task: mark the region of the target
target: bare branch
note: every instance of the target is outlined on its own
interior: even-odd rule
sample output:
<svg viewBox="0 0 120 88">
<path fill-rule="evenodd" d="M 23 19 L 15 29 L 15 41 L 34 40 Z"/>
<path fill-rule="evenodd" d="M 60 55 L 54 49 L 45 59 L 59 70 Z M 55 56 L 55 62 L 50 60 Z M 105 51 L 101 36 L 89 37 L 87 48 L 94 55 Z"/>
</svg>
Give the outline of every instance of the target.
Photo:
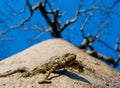
<svg viewBox="0 0 120 88">
<path fill-rule="evenodd" d="M 86 53 L 92 56 L 102 60 L 106 62 L 106 63 L 110 65 L 113 64 L 115 68 L 117 65 L 118 67 L 118 63 L 116 61 L 115 62 L 113 58 L 103 55 L 94 50 L 84 50 Z"/>
<path fill-rule="evenodd" d="M 110 8 L 109 11 L 111 12 L 114 8 L 120 1 L 120 0 L 116 0 Z"/>
<path fill-rule="evenodd" d="M 47 22 L 51 27 L 51 31 L 53 36 L 57 37 L 61 37 L 58 26 L 57 27 L 58 23 L 56 26 L 56 23 L 52 22 L 49 17 L 47 13 L 47 10 L 46 10 L 44 5 L 41 3 L 39 3 L 39 9 L 41 12 L 41 13 Z M 56 19 L 58 18 L 53 17 Z M 55 12 L 57 15 L 56 11 Z M 54 16 L 56 16 L 55 14 Z"/>
<path fill-rule="evenodd" d="M 117 40 L 115 47 L 115 49 L 118 55 L 118 59 L 117 57 L 116 62 L 117 64 L 120 60 L 120 40 Z"/>
<path fill-rule="evenodd" d="M 50 29 L 48 29 L 43 32 L 39 34 L 39 35 L 32 39 L 32 41 L 34 41 L 41 37 L 41 36 L 45 34 L 45 33 L 50 31 Z"/>
<path fill-rule="evenodd" d="M 26 4 L 29 8 L 30 12 L 30 14 L 27 18 L 20 22 L 21 23 L 16 26 L 12 26 L 8 27 L 11 29 L 16 28 L 18 28 L 22 26 L 31 19 L 32 15 L 33 15 L 33 11 L 34 11 L 31 5 L 28 0 L 26 0 Z"/>
<path fill-rule="evenodd" d="M 84 29 L 86 25 L 87 24 L 89 19 L 92 15 L 92 12 L 88 14 L 82 25 L 80 29 L 83 37 L 86 38 L 86 36 L 84 34 Z"/>
<path fill-rule="evenodd" d="M 119 59 L 115 60 L 111 57 L 106 56 L 99 53 L 95 50 L 93 45 L 92 45 L 94 41 L 98 41 L 105 45 L 107 47 L 115 51 L 117 51 L 115 50 L 111 47 L 102 41 L 101 42 L 99 38 L 101 34 L 100 35 L 96 35 L 92 36 L 93 35 L 88 34 L 88 36 L 85 36 L 84 40 L 79 48 L 81 49 L 88 54 L 92 56 L 102 60 L 106 62 L 106 63 L 110 65 L 113 64 L 115 68 L 117 65 L 118 67 L 118 63 L 120 60 L 120 52 L 118 52 L 118 58 Z M 118 43 L 116 46 L 116 49 L 118 48 Z M 87 50 L 87 47 L 91 48 L 89 49 L 91 50 Z"/>
<path fill-rule="evenodd" d="M 32 18 L 34 12 L 38 9 L 41 13 L 47 23 L 49 24 L 50 28 L 42 31 L 42 33 L 35 37 L 33 40 L 35 40 L 37 39 L 47 32 L 49 32 L 50 31 L 53 37 L 60 38 L 62 38 L 61 34 L 62 32 L 66 28 L 70 25 L 74 23 L 78 20 L 79 16 L 86 15 L 86 17 L 83 22 L 80 28 L 80 30 L 84 39 L 80 47 L 78 47 L 87 53 L 92 56 L 100 59 L 111 65 L 112 63 L 114 66 L 114 67 L 118 65 L 118 63 L 120 60 L 120 51 L 119 47 L 120 45 L 120 41 L 117 41 L 115 48 L 114 50 L 110 45 L 109 45 L 104 42 L 105 41 L 100 40 L 100 36 L 106 32 L 100 32 L 94 35 L 90 35 L 90 34 L 85 35 L 85 28 L 87 25 L 90 19 L 93 15 L 93 14 L 97 9 L 97 11 L 101 11 L 105 13 L 105 19 L 99 22 L 102 22 L 99 26 L 98 28 L 103 29 L 108 23 L 107 18 L 110 17 L 110 14 L 115 7 L 120 1 L 120 0 L 115 0 L 114 2 L 109 9 L 103 8 L 104 7 L 99 7 L 99 3 L 100 4 L 102 0 L 97 0 L 90 8 L 86 9 L 81 9 L 83 4 L 83 1 L 85 0 L 79 0 L 81 1 L 79 6 L 76 12 L 74 17 L 72 19 L 68 20 L 61 26 L 59 19 L 62 15 L 60 14 L 60 10 L 58 9 L 54 9 L 51 4 L 48 0 L 43 0 L 43 4 L 42 2 L 38 2 L 35 6 L 32 6 L 29 1 L 30 0 L 26 0 L 26 6 L 28 7 L 30 14 L 30 15 L 20 22 L 18 25 L 14 26 L 10 26 L 8 30 L 5 31 L 0 33 L 0 37 L 1 37 L 7 33 L 11 28 L 17 28 L 22 26 Z M 117 52 L 118 56 L 118 57 L 115 61 L 112 57 L 108 57 L 97 52 L 94 47 L 93 44 L 96 40 L 97 41 L 102 44 L 108 48 L 113 50 L 113 51 Z M 14 12 L 14 10 L 8 5 L 6 5 L 12 9 L 10 10 Z M 38 28 L 39 32 L 40 31 L 42 30 Z M 25 11 L 26 7 L 25 7 L 23 11 Z M 47 8 L 49 8 L 49 12 L 48 10 Z M 52 18 L 49 17 L 53 16 L 52 17 Z M 89 47 L 89 51 L 88 49 Z"/>
<path fill-rule="evenodd" d="M 26 4 L 23 9 L 21 11 L 13 13 L 10 17 L 9 15 L 9 18 L 12 18 L 19 15 L 20 14 L 25 13 L 25 10 L 27 6 Z"/>
<path fill-rule="evenodd" d="M 30 16 L 26 18 L 26 19 L 21 22 L 19 22 L 21 23 L 16 26 L 9 26 L 10 29 L 18 28 L 22 26 L 28 21 L 31 19 L 32 15 L 30 15 Z"/>
<path fill-rule="evenodd" d="M 61 32 L 67 27 L 71 24 L 75 22 L 78 18 L 80 13 L 79 10 L 81 8 L 81 4 L 80 4 L 76 13 L 75 17 L 73 19 L 66 21 L 66 22 L 60 29 Z"/>
</svg>

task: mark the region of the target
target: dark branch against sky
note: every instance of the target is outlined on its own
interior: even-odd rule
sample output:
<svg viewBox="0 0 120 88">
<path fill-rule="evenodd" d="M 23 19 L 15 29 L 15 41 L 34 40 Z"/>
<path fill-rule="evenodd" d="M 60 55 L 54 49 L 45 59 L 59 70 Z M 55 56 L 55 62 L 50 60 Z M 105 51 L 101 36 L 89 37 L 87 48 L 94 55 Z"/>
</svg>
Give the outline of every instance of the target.
<svg viewBox="0 0 120 88">
<path fill-rule="evenodd" d="M 120 42 L 119 44 L 120 38 L 120 31 L 119 33 L 120 24 L 119 19 L 120 21 L 120 15 L 119 11 L 120 5 L 120 0 L 113 0 L 109 1 L 109 0 L 105 1 L 101 0 L 90 0 L 89 2 L 86 0 L 79 0 L 73 1 L 75 0 L 63 1 L 59 0 L 55 1 L 51 0 L 23 0 L 25 1 L 17 0 L 2 0 L 0 3 L 2 8 L 0 8 L 0 26 L 0 43 L 2 47 L 1 49 L 0 47 L 1 56 L 0 58 L 4 58 L 24 49 L 30 46 L 43 40 L 45 40 L 51 38 L 61 38 L 65 39 L 69 41 L 81 49 L 85 50 L 86 52 L 87 53 L 98 58 L 108 61 L 108 64 L 112 64 L 111 63 L 115 66 L 119 65 L 119 64 L 120 58 Z M 8 49 L 12 50 L 10 51 L 12 52 L 8 52 Z M 4 48 L 4 53 L 3 51 Z"/>
</svg>

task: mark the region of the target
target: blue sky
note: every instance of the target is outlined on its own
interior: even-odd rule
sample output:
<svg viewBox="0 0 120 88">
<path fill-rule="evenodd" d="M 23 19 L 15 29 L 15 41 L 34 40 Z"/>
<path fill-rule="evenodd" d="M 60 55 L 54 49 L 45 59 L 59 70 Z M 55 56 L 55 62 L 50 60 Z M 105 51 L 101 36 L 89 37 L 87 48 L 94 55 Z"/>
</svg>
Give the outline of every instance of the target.
<svg viewBox="0 0 120 88">
<path fill-rule="evenodd" d="M 48 39 L 53 38 L 49 32 L 46 33 L 40 37 L 36 40 L 32 40 L 41 34 L 43 32 L 35 29 L 36 26 L 43 29 L 47 29 L 50 27 L 49 26 L 46 22 L 43 17 L 38 10 L 36 10 L 33 15 L 30 21 L 28 21 L 25 25 L 21 27 L 16 29 L 12 29 L 5 34 L 4 36 L 0 37 L 0 46 L 1 44 L 0 53 L 0 60 L 1 60 L 12 55 L 17 53 L 37 43 Z M 106 43 L 113 48 L 115 48 L 114 47 L 116 43 L 116 39 L 120 39 L 120 34 L 119 30 L 120 26 L 120 14 L 119 10 L 120 6 L 120 3 L 118 3 L 113 10 L 113 12 L 107 17 L 105 12 L 99 11 L 94 11 L 92 16 L 88 21 L 88 23 L 86 27 L 85 28 L 85 34 L 91 34 L 91 35 L 102 32 L 106 32 L 107 31 L 108 32 L 104 34 L 99 38 L 102 40 Z M 0 0 L 0 33 L 7 31 L 9 26 L 13 26 L 17 25 L 23 20 L 27 17 L 28 17 L 30 13 L 28 7 L 25 8 L 25 0 Z M 82 1 L 82 0 L 49 0 L 49 1 L 54 9 L 60 9 L 60 13 L 64 15 L 59 19 L 59 20 L 62 26 L 67 20 L 73 19 L 72 18 L 74 17 L 79 5 L 80 1 Z M 80 30 L 80 28 L 83 22 L 87 15 L 88 14 L 81 14 L 81 15 L 76 22 L 65 29 L 62 33 L 63 38 L 73 43 L 74 45 L 79 46 L 83 40 Z M 99 0 L 100 1 L 102 1 L 99 3 L 98 0 L 89 0 L 83 0 L 83 5 L 82 4 L 81 10 L 83 10 L 91 8 L 93 5 L 93 4 L 98 2 L 98 7 L 103 7 L 107 9 L 109 9 L 115 0 Z M 102 44 L 96 41 L 93 45 L 94 45 L 96 50 L 100 53 L 114 58 L 117 58 L 117 53 L 112 50 L 106 47 Z M 104 19 L 109 24 L 104 27 L 100 29 L 98 29 L 98 28 Z M 37 2 L 40 1 L 42 2 L 44 0 L 29 0 L 32 5 L 36 5 Z M 120 67 L 119 65 L 116 69 L 120 71 Z M 3 40 L 7 38 L 9 38 L 9 40 Z M 24 8 L 24 12 L 23 10 Z"/>
</svg>

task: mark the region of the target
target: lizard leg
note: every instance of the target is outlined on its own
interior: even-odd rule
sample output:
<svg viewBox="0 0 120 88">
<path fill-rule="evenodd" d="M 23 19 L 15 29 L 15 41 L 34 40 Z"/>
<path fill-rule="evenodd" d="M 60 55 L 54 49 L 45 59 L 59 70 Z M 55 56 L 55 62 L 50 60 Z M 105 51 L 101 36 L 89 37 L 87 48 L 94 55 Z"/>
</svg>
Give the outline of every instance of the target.
<svg viewBox="0 0 120 88">
<path fill-rule="evenodd" d="M 39 84 L 44 83 L 51 83 L 51 80 L 48 80 L 48 78 L 53 71 L 55 71 L 55 70 L 58 65 L 57 63 L 56 65 L 55 65 L 50 69 L 46 75 L 44 80 L 38 82 Z"/>
</svg>

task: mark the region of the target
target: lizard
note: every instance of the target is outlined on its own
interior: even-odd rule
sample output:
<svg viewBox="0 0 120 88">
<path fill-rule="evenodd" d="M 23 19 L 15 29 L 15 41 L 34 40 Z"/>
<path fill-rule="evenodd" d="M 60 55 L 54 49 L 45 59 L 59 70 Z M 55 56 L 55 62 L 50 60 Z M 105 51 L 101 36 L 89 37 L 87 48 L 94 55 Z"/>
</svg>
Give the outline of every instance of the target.
<svg viewBox="0 0 120 88">
<path fill-rule="evenodd" d="M 47 62 L 43 64 L 36 67 L 31 71 L 29 71 L 29 69 L 25 67 L 23 67 L 13 70 L 8 71 L 3 74 L 0 74 L 0 77 L 4 77 L 18 72 L 22 72 L 26 73 L 21 76 L 25 77 L 32 76 L 36 74 L 37 73 L 46 73 L 45 78 L 41 81 L 38 82 L 39 84 L 44 83 L 51 83 L 51 80 L 48 80 L 48 76 L 49 77 L 51 73 L 55 71 L 63 68 L 64 70 L 67 66 L 68 67 L 75 62 L 76 58 L 76 55 L 73 53 L 65 53 L 64 55 L 60 56 L 56 56 L 52 57 L 46 61 Z"/>
</svg>

